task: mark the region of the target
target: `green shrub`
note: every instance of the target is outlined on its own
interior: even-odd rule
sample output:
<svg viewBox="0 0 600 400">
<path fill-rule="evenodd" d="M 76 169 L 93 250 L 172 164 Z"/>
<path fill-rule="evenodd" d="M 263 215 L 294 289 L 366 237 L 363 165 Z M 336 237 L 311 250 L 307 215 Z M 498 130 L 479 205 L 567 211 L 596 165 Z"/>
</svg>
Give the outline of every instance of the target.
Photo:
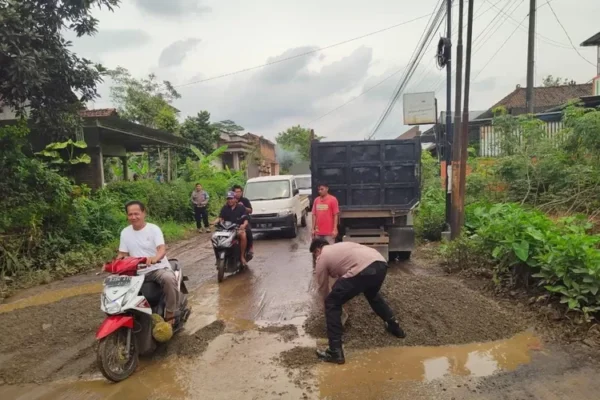
<svg viewBox="0 0 600 400">
<path fill-rule="evenodd" d="M 585 233 L 590 227 L 585 218 L 570 217 L 555 222 L 539 211 L 527 209 L 515 204 L 473 204 L 467 208 L 467 228 L 495 262 L 494 272 L 497 280 L 507 275 L 514 274 L 517 268 L 524 268 L 536 282 L 550 292 L 560 296 L 561 303 L 566 303 L 570 309 L 582 311 L 586 316 L 600 309 L 600 236 Z"/>
</svg>

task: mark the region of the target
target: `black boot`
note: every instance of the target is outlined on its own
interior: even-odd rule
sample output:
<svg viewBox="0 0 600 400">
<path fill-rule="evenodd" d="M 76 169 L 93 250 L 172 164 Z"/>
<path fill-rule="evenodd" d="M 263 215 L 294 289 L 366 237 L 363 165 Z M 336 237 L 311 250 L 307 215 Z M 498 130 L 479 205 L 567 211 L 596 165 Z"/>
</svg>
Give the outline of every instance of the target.
<svg viewBox="0 0 600 400">
<path fill-rule="evenodd" d="M 345 364 L 345 359 L 342 347 L 338 347 L 332 348 L 330 347 L 324 350 L 318 350 L 316 351 L 318 358 L 326 362 L 338 364 Z"/>
<path fill-rule="evenodd" d="M 402 328 L 400 326 L 397 320 L 393 319 L 391 319 L 385 323 L 386 330 L 398 338 L 402 339 L 406 337 L 406 335 Z"/>
</svg>

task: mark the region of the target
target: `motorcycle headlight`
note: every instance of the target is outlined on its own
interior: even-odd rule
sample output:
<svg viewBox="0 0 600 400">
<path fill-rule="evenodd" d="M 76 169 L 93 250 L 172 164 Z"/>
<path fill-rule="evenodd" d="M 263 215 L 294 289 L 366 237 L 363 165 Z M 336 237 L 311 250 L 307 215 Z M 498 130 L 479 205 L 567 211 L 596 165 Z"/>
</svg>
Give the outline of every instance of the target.
<svg viewBox="0 0 600 400">
<path fill-rule="evenodd" d="M 288 210 L 283 210 L 278 213 L 279 216 L 282 217 L 288 216 L 294 214 L 294 211 L 291 209 L 286 209 Z"/>
<path fill-rule="evenodd" d="M 103 294 L 102 299 L 105 311 L 109 314 L 113 314 L 118 313 L 121 309 L 121 303 L 118 298 L 114 301 L 111 301 L 107 296 Z"/>
<path fill-rule="evenodd" d="M 138 291 L 137 293 L 136 287 L 132 287 L 132 288 L 128 290 L 125 294 L 122 299 L 121 306 L 122 306 L 128 303 L 133 297 L 137 296 Z"/>
</svg>

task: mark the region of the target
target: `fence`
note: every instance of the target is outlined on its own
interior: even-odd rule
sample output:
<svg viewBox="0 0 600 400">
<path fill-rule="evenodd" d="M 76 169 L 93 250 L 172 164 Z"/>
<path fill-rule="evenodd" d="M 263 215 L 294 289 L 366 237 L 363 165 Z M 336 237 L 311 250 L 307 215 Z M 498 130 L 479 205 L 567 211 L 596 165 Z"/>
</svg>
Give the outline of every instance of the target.
<svg viewBox="0 0 600 400">
<path fill-rule="evenodd" d="M 479 157 L 497 157 L 502 155 L 502 140 L 504 139 L 501 132 L 495 132 L 493 124 L 480 126 L 480 136 Z M 558 142 L 559 132 L 563 129 L 564 125 L 562 121 L 549 121 L 544 123 L 545 137 Z M 522 133 L 520 129 L 517 129 L 512 132 L 511 137 L 520 142 L 522 139 Z"/>
</svg>

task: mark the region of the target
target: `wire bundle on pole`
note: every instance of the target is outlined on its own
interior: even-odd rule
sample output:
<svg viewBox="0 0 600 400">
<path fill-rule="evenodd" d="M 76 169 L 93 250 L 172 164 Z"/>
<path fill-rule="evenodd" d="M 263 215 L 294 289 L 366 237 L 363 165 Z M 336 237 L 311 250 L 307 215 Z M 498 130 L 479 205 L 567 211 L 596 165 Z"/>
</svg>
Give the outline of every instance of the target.
<svg viewBox="0 0 600 400">
<path fill-rule="evenodd" d="M 446 13 L 446 0 L 443 0 L 437 8 L 434 18 L 430 22 L 423 34 L 420 41 L 412 55 L 411 60 L 395 90 L 393 95 L 386 108 L 378 120 L 375 126 L 368 137 L 365 139 L 371 140 L 381 127 L 391 112 L 400 96 L 403 92 L 412 77 L 424 54 L 424 50 L 432 40 L 436 32 L 439 28 L 444 20 Z"/>
<path fill-rule="evenodd" d="M 451 39 L 449 38 L 443 37 L 439 39 L 436 56 L 437 65 L 441 69 L 445 68 L 451 58 Z"/>
</svg>

